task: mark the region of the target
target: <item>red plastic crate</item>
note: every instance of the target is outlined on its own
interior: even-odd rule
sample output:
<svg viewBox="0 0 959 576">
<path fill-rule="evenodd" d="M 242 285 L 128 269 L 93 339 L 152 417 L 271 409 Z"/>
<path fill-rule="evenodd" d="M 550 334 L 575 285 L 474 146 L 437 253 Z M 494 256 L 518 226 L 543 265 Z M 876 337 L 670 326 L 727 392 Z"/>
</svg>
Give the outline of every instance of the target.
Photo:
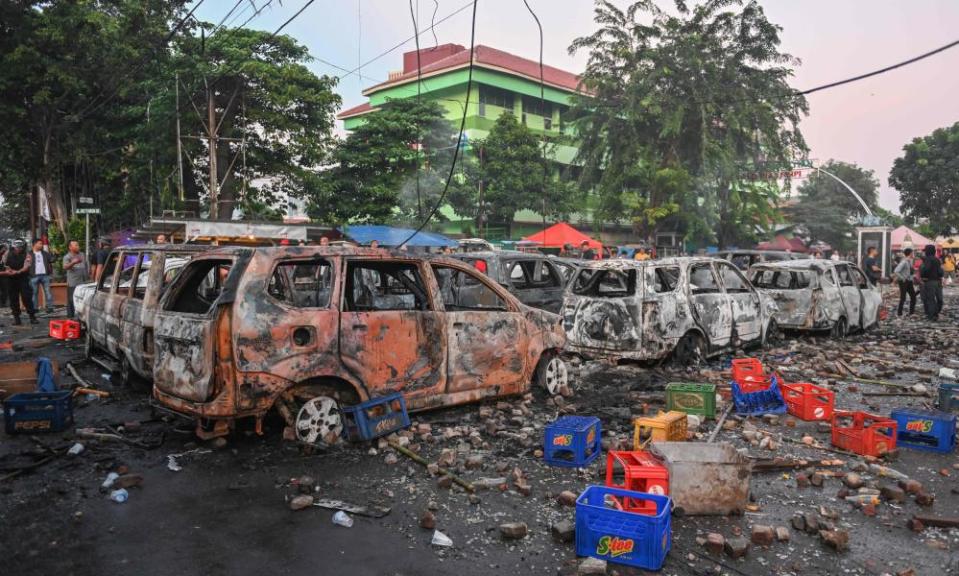
<svg viewBox="0 0 959 576">
<path fill-rule="evenodd" d="M 49 334 L 51 338 L 62 340 L 72 340 L 79 339 L 81 330 L 79 322 L 71 320 L 51 320 L 49 323 Z"/>
<path fill-rule="evenodd" d="M 833 414 L 831 435 L 832 444 L 839 448 L 862 455 L 878 457 L 896 448 L 897 424 L 895 420 L 864 412 L 835 410 Z"/>
<path fill-rule="evenodd" d="M 793 384 L 783 384 L 781 388 L 788 412 L 804 421 L 826 421 L 831 419 L 833 414 L 835 398 L 834 392 L 810 383 L 795 383 Z"/>
<path fill-rule="evenodd" d="M 771 374 L 766 374 L 765 370 L 762 364 L 758 359 L 752 358 L 740 358 L 732 360 L 732 380 L 736 382 L 743 393 L 751 393 L 763 391 L 769 389 L 771 382 Z M 781 385 L 784 381 L 777 373 L 777 379 Z"/>
<path fill-rule="evenodd" d="M 669 477 L 668 470 L 660 460 L 648 452 L 644 451 L 609 451 L 607 455 L 606 472 L 606 487 L 621 488 L 632 491 L 665 496 L 669 494 Z M 656 506 L 654 501 L 624 498 L 622 505 L 623 509 L 627 511 L 650 515 L 656 515 Z M 617 483 L 614 474 L 617 463 L 623 470 L 623 479 L 622 483 Z"/>
</svg>

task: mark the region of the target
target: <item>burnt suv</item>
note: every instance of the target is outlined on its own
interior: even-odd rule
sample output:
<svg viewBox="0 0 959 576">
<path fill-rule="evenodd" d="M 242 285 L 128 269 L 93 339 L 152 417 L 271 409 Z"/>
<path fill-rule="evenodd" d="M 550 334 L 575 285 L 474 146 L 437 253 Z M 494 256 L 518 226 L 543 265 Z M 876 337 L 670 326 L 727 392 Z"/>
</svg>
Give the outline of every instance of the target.
<svg viewBox="0 0 959 576">
<path fill-rule="evenodd" d="M 196 257 L 186 266 L 162 299 L 155 328 L 154 400 L 160 406 L 195 419 L 201 438 L 226 434 L 238 417 L 254 417 L 258 433 L 267 412 L 275 407 L 301 442 L 333 442 L 341 433 L 340 406 L 351 405 L 392 392 L 402 392 L 411 412 L 526 392 L 534 381 L 555 394 L 567 385 L 567 369 L 559 355 L 566 339 L 558 315 L 527 307 L 499 285 L 465 263 L 453 259 L 361 248 L 307 247 L 270 248 L 222 248 Z"/>
</svg>

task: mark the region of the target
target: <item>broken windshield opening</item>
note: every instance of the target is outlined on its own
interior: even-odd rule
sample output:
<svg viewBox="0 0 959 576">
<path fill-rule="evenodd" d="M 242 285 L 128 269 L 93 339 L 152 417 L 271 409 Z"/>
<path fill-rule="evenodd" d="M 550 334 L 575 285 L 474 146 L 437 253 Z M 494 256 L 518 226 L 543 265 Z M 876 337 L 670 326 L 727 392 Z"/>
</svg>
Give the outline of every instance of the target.
<svg viewBox="0 0 959 576">
<path fill-rule="evenodd" d="M 765 270 L 757 270 L 753 275 L 752 283 L 755 287 L 764 289 L 787 290 L 792 290 L 805 289 L 810 287 L 810 273 L 805 271 Z"/>
<path fill-rule="evenodd" d="M 578 295 L 609 298 L 630 296 L 635 293 L 637 272 L 635 268 L 627 270 L 600 270 L 587 268 L 580 271 L 575 280 L 572 287 L 573 293 Z"/>
</svg>

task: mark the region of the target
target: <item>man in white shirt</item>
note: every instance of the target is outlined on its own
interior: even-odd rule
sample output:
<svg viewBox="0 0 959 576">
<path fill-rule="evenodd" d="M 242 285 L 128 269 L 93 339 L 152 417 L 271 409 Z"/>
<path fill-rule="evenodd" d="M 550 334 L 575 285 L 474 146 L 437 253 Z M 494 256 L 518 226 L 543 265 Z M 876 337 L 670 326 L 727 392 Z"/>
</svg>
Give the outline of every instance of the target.
<svg viewBox="0 0 959 576">
<path fill-rule="evenodd" d="M 54 311 L 53 304 L 53 297 L 50 285 L 51 274 L 53 270 L 52 263 L 52 259 L 49 253 L 44 250 L 44 246 L 42 240 L 36 240 L 33 245 L 32 261 L 30 267 L 30 286 L 32 290 L 32 301 L 34 309 L 38 311 L 38 294 L 41 287 L 44 293 L 46 310 L 48 313 Z"/>
</svg>

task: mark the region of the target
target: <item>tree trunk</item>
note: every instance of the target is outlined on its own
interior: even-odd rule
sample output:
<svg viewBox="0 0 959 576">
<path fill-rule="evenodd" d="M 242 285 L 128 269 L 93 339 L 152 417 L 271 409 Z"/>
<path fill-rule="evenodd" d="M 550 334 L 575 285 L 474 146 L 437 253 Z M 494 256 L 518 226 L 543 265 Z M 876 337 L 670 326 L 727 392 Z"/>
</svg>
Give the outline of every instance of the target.
<svg viewBox="0 0 959 576">
<path fill-rule="evenodd" d="M 46 132 L 44 140 L 44 147 L 42 159 L 42 172 L 40 183 L 46 193 L 46 199 L 51 211 L 51 216 L 54 220 L 59 228 L 63 236 L 66 237 L 67 225 L 67 213 L 65 200 L 63 196 L 62 191 L 59 187 L 54 187 L 54 181 L 51 164 L 52 128 L 49 128 Z M 30 233 L 35 234 L 35 229 Z"/>
</svg>

